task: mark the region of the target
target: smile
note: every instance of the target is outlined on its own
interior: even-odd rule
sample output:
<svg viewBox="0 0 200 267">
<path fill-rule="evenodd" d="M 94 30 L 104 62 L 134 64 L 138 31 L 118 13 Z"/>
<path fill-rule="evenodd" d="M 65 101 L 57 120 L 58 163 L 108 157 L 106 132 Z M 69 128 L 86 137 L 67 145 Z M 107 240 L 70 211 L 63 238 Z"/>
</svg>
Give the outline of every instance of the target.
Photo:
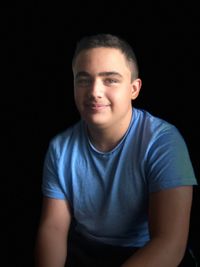
<svg viewBox="0 0 200 267">
<path fill-rule="evenodd" d="M 96 103 L 92 103 L 90 104 L 86 104 L 86 107 L 94 111 L 100 111 L 105 109 L 111 105 L 109 104 Z"/>
</svg>

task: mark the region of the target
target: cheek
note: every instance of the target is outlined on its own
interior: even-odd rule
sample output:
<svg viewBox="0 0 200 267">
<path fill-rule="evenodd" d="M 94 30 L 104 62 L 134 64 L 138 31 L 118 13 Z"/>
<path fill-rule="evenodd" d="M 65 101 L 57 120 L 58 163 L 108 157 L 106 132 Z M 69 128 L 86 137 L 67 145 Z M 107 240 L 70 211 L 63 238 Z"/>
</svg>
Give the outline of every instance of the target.
<svg viewBox="0 0 200 267">
<path fill-rule="evenodd" d="M 82 98 L 83 92 L 82 91 L 78 89 L 74 89 L 74 97 L 77 102 L 80 98 Z"/>
<path fill-rule="evenodd" d="M 80 103 L 81 95 L 80 97 L 80 92 L 76 90 L 74 90 L 74 99 L 76 104 L 79 104 Z"/>
<path fill-rule="evenodd" d="M 74 98 L 76 106 L 80 112 L 83 108 L 84 109 L 83 105 L 84 105 L 85 98 L 85 94 L 84 91 L 80 90 L 74 90 Z"/>
<path fill-rule="evenodd" d="M 125 87 L 123 88 L 119 88 L 115 90 L 111 91 L 107 94 L 107 97 L 114 101 L 119 102 L 126 100 L 131 98 L 131 92 L 129 88 Z"/>
</svg>

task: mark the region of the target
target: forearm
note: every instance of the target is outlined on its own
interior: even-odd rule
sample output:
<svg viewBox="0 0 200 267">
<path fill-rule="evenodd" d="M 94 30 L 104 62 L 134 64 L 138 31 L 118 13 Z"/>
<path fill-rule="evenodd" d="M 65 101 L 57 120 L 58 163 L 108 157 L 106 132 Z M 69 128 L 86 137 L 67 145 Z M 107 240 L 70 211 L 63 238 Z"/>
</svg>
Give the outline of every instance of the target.
<svg viewBox="0 0 200 267">
<path fill-rule="evenodd" d="M 121 267 L 153 267 L 157 266 L 162 267 L 177 267 L 181 260 L 183 256 L 184 252 L 184 246 L 179 246 L 173 242 L 172 242 L 168 240 L 164 240 L 161 238 L 154 238 L 154 239 L 147 244 L 147 245 L 140 249 L 124 263 Z"/>
<path fill-rule="evenodd" d="M 46 227 L 40 227 L 36 244 L 35 259 L 35 266 L 38 267 L 64 267 L 66 259 L 67 253 L 67 239 L 66 235 L 62 232 L 52 227 L 51 229 Z"/>
</svg>

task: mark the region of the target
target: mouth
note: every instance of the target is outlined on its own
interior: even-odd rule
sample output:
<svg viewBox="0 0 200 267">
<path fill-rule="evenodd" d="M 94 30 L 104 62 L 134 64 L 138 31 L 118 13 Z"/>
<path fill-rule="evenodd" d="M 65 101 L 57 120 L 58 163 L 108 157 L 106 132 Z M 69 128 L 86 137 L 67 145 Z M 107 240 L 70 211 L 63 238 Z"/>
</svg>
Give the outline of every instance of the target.
<svg viewBox="0 0 200 267">
<path fill-rule="evenodd" d="M 93 111 L 100 111 L 105 109 L 109 107 L 110 105 L 111 104 L 97 103 L 86 103 L 85 107 L 86 105 L 86 109 L 87 108 Z"/>
</svg>

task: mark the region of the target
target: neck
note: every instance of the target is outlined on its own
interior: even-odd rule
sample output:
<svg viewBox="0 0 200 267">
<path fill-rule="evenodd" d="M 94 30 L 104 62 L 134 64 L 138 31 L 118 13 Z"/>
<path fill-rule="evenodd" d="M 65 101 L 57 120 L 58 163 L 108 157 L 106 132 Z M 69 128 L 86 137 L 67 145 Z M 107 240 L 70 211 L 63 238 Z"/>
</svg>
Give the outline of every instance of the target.
<svg viewBox="0 0 200 267">
<path fill-rule="evenodd" d="M 101 128 L 93 127 L 90 125 L 88 125 L 88 133 L 90 140 L 97 150 L 104 152 L 112 151 L 110 150 L 114 149 L 121 140 L 127 131 L 131 121 L 132 113 L 132 111 L 127 118 L 123 123 L 116 123 L 110 127 L 106 128 Z"/>
</svg>

